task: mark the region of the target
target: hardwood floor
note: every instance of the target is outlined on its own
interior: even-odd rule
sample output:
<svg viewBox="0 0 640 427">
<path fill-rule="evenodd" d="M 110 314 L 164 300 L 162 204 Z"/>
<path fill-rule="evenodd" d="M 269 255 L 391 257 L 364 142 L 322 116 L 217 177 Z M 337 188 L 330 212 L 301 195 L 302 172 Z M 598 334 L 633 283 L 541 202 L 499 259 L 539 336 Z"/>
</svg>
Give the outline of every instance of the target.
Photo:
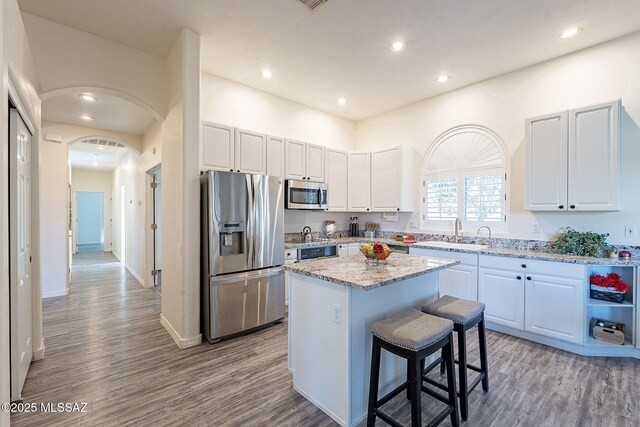
<svg viewBox="0 0 640 427">
<path fill-rule="evenodd" d="M 244 337 L 215 345 L 204 344 L 187 350 L 179 350 L 159 323 L 160 295 L 156 289 L 143 289 L 110 253 L 81 253 L 74 258 L 71 291 L 68 297 L 51 298 L 43 301 L 46 358 L 32 364 L 23 392 L 24 402 L 88 402 L 87 413 L 25 413 L 12 415 L 11 424 L 17 426 L 117 425 L 330 426 L 336 423 L 292 389 L 291 377 L 286 367 L 287 341 L 286 337 L 287 323 L 281 324 Z M 640 426 L 640 361 L 633 359 L 587 358 L 489 331 L 490 393 L 475 391 L 470 395 L 470 418 L 466 426 Z M 409 405 L 400 395 L 384 408 L 409 426 Z M 424 394 L 423 415 L 425 420 L 441 407 Z M 477 364 L 476 334 L 470 334 L 470 360 Z"/>
</svg>

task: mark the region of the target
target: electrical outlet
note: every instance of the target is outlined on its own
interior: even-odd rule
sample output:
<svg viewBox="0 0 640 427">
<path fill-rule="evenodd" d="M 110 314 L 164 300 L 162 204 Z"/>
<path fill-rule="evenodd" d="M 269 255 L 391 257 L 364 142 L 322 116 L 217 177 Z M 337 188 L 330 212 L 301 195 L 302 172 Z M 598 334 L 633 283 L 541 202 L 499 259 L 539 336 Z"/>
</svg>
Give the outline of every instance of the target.
<svg viewBox="0 0 640 427">
<path fill-rule="evenodd" d="M 629 238 L 633 238 L 637 237 L 636 227 L 632 225 L 626 225 L 625 228 L 625 237 Z"/>
<path fill-rule="evenodd" d="M 532 226 L 532 233 L 537 234 L 541 233 L 540 232 L 540 227 L 538 223 L 534 223 Z"/>
<path fill-rule="evenodd" d="M 417 227 L 417 221 L 415 220 L 410 220 L 409 225 L 410 228 L 416 229 Z"/>
<path fill-rule="evenodd" d="M 342 314 L 342 309 L 340 305 L 334 304 L 333 303 L 332 321 L 340 326 L 341 322 Z"/>
</svg>

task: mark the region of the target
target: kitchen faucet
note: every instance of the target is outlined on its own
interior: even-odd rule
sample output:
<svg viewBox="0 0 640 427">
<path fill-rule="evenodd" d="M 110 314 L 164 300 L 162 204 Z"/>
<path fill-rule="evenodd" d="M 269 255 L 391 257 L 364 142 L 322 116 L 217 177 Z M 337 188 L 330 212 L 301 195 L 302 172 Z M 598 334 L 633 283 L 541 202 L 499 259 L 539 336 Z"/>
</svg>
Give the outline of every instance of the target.
<svg viewBox="0 0 640 427">
<path fill-rule="evenodd" d="M 460 218 L 456 218 L 454 228 L 454 243 L 458 243 L 459 235 L 458 237 L 458 232 L 462 230 L 462 222 Z"/>
<path fill-rule="evenodd" d="M 492 249 L 492 233 L 490 227 L 486 226 L 480 226 L 477 232 L 479 234 L 481 229 L 485 228 L 488 230 L 489 234 L 489 249 Z"/>
</svg>

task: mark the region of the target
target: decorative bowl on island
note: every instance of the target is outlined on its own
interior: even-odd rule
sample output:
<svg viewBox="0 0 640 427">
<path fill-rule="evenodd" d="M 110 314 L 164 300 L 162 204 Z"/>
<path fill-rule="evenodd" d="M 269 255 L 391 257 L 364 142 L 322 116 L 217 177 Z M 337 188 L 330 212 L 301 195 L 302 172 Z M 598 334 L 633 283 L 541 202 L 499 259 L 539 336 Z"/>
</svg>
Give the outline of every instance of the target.
<svg viewBox="0 0 640 427">
<path fill-rule="evenodd" d="M 361 253 L 365 256 L 367 262 L 374 261 L 378 263 L 381 261 L 386 264 L 386 259 L 388 258 L 392 251 L 387 245 L 382 243 L 377 242 L 373 244 L 365 244 L 361 245 L 360 249 Z"/>
</svg>

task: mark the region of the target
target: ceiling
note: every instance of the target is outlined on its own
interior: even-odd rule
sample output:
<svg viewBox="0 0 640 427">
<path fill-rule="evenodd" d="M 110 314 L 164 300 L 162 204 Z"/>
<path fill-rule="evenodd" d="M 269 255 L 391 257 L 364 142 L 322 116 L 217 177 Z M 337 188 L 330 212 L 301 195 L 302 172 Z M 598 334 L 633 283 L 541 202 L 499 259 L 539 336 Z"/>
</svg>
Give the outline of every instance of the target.
<svg viewBox="0 0 640 427">
<path fill-rule="evenodd" d="M 62 94 L 42 101 L 42 119 L 47 121 L 128 133 L 136 135 L 143 135 L 155 119 L 149 112 L 131 102 L 116 96 L 100 93 L 92 93 L 96 98 L 96 102 L 87 102 L 81 99 L 80 95 L 84 92 Z M 95 120 L 89 121 L 78 118 L 82 114 L 87 114 Z"/>
<path fill-rule="evenodd" d="M 76 168 L 108 171 L 109 170 L 114 170 L 126 155 L 129 148 L 99 145 L 77 142 L 69 146 L 69 161 L 72 167 Z"/>
<path fill-rule="evenodd" d="M 365 118 L 463 86 L 540 62 L 640 30 L 640 0 L 556 0 L 552 1 L 506 0 L 471 1 L 467 0 L 332 0 L 312 12 L 294 0 L 192 0 L 188 2 L 170 0 L 18 0 L 22 10 L 41 17 L 159 55 L 166 55 L 182 27 L 202 34 L 202 66 L 205 71 L 323 110 L 354 120 Z M 585 28 L 575 39 L 559 39 L 559 33 L 574 24 Z M 392 52 L 388 46 L 398 38 L 407 42 L 407 48 L 401 52 Z M 274 76 L 270 82 L 260 76 L 264 67 L 272 68 Z M 436 82 L 437 75 L 450 74 L 450 80 L 444 84 Z M 345 106 L 339 106 L 336 101 L 341 96 L 348 98 Z"/>
</svg>

